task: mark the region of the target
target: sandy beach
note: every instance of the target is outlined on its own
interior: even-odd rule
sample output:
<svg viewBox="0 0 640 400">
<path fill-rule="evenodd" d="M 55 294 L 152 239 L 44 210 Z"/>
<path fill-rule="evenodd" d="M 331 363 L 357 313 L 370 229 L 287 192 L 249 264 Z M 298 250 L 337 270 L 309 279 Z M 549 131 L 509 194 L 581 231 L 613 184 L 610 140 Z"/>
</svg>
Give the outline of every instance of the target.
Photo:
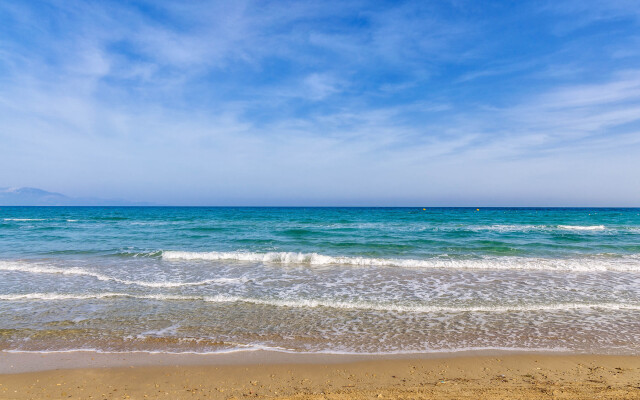
<svg viewBox="0 0 640 400">
<path fill-rule="evenodd" d="M 232 399 L 255 398 L 294 399 L 363 399 L 386 398 L 413 399 L 448 399 L 471 398 L 494 399 L 541 399 L 548 398 L 571 399 L 640 399 L 640 357 L 634 356 L 512 354 L 434 358 L 374 359 L 348 362 L 342 357 L 303 358 L 287 356 L 272 357 L 268 354 L 255 354 L 248 357 L 183 356 L 130 354 L 114 355 L 83 353 L 49 354 L 18 354 L 2 353 L 2 374 L 0 378 L 0 399 L 70 398 L 95 399 Z M 13 369 L 20 373 L 7 373 Z M 82 368 L 70 368 L 74 364 Z"/>
</svg>

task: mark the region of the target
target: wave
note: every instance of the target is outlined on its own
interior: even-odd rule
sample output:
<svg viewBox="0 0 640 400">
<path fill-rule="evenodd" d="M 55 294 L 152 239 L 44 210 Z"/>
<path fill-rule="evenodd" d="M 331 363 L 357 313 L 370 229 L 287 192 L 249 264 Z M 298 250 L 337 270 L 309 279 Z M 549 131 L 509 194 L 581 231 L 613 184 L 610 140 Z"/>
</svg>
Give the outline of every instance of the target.
<svg viewBox="0 0 640 400">
<path fill-rule="evenodd" d="M 115 257 L 132 258 L 142 258 L 146 257 L 151 258 L 156 258 L 162 256 L 162 251 L 141 251 L 137 252 L 133 251 L 128 251 L 118 250 L 108 255 Z"/>
<path fill-rule="evenodd" d="M 615 271 L 640 272 L 640 259 L 634 256 L 620 257 L 591 257 L 564 259 L 558 258 L 493 257 L 487 257 L 479 259 L 445 259 L 441 258 L 421 259 L 392 259 L 342 256 L 329 256 L 316 253 L 272 252 L 261 253 L 251 252 L 204 252 L 162 251 L 162 258 L 170 260 L 240 261 L 245 262 L 255 262 L 285 264 L 302 264 L 318 266 L 327 265 L 345 265 L 354 266 L 418 268 L 504 270 L 544 270 L 590 272 L 595 271 Z"/>
<path fill-rule="evenodd" d="M 456 231 L 457 230 L 485 231 L 495 231 L 504 233 L 513 232 L 527 232 L 537 230 L 547 230 L 555 227 L 546 225 L 529 225 L 507 224 L 494 224 L 492 225 L 487 225 L 467 226 L 457 227 Z"/>
<path fill-rule="evenodd" d="M 610 228 L 608 228 L 603 225 L 593 225 L 589 226 L 575 225 L 539 225 L 517 224 L 495 224 L 491 225 L 475 225 L 458 227 L 454 230 L 487 231 L 493 231 L 502 233 L 517 232 L 546 231 L 568 230 L 573 231 L 601 231 Z"/>
<path fill-rule="evenodd" d="M 101 281 L 111 281 L 127 285 L 134 285 L 152 288 L 171 288 L 189 286 L 198 286 L 217 283 L 218 284 L 243 283 L 248 280 L 245 278 L 215 278 L 192 282 L 159 282 L 139 281 L 122 279 L 113 277 L 81 268 L 76 267 L 68 268 L 64 268 L 49 266 L 45 266 L 33 264 L 13 263 L 0 263 L 0 271 L 17 272 L 23 272 L 37 274 L 51 274 L 72 275 L 89 276 L 97 279 Z"/>
<path fill-rule="evenodd" d="M 106 293 L 82 294 L 38 293 L 0 295 L 0 300 L 9 301 L 36 300 L 48 301 L 61 300 L 84 300 L 118 298 L 142 299 L 164 301 L 200 301 L 216 303 L 247 303 L 268 306 L 295 308 L 316 308 L 320 307 L 337 309 L 354 310 L 387 311 L 409 313 L 456 313 L 473 312 L 494 313 L 517 312 L 554 311 L 563 311 L 597 309 L 618 310 L 640 310 L 640 304 L 614 303 L 566 303 L 489 306 L 442 306 L 418 304 L 414 305 L 398 304 L 389 304 L 355 301 L 351 302 L 313 299 L 264 299 L 236 296 L 221 295 L 211 296 L 193 296 L 154 294 L 150 295 L 140 295 L 125 293 L 104 292 Z"/>
<path fill-rule="evenodd" d="M 605 230 L 605 226 L 603 225 L 584 226 L 564 225 L 557 225 L 558 229 L 566 230 L 583 231 L 596 231 Z"/>
<path fill-rule="evenodd" d="M 0 350 L 0 352 L 18 354 L 49 354 L 72 353 L 121 354 L 152 354 L 183 355 L 187 354 L 206 355 L 242 352 L 264 351 L 287 354 L 320 355 L 378 356 L 393 355 L 408 355 L 442 353 L 465 353 L 495 351 L 499 354 L 506 353 L 528 353 L 537 354 L 544 353 L 571 352 L 571 348 L 563 347 L 519 347 L 483 346 L 428 348 L 417 350 L 381 350 L 376 352 L 318 349 L 320 350 L 306 350 L 293 349 L 277 346 L 262 345 L 258 343 L 252 344 L 247 344 L 231 342 L 222 342 L 226 345 L 237 346 L 233 348 L 197 351 L 187 350 L 175 351 L 166 349 L 148 350 L 118 350 L 95 348 L 79 348 L 38 350 L 8 349 Z"/>
</svg>

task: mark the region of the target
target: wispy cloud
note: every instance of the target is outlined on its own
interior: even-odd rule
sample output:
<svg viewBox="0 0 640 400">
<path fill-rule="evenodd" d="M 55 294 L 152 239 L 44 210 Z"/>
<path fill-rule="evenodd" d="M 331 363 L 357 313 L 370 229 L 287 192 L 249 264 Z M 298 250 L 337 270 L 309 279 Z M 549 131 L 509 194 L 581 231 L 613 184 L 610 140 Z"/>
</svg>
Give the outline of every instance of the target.
<svg viewBox="0 0 640 400">
<path fill-rule="evenodd" d="M 177 203 L 292 202 L 356 203 L 364 201 L 396 204 L 420 201 L 463 203 L 465 198 L 516 199 L 522 203 L 539 191 L 555 191 L 558 202 L 590 195 L 587 182 L 572 168 L 577 165 L 595 174 L 589 161 L 598 158 L 619 170 L 619 180 L 629 179 L 639 163 L 627 164 L 640 145 L 640 62 L 632 56 L 616 57 L 625 43 L 637 43 L 635 33 L 622 27 L 615 32 L 616 44 L 606 41 L 607 30 L 579 28 L 618 18 L 637 23 L 622 14 L 634 6 L 622 3 L 594 11 L 577 3 L 539 7 L 509 6 L 476 7 L 473 3 L 425 2 L 376 3 L 366 2 L 118 2 L 44 1 L 0 4 L 0 142 L 0 183 L 5 186 L 40 186 L 78 196 L 127 197 L 136 200 Z M 611 191 L 611 199 L 622 198 L 629 204 L 639 198 L 638 188 L 621 187 Z M 559 184 L 539 178 L 555 167 L 557 182 L 576 182 L 570 193 Z M 558 28 L 569 20 L 573 25 L 559 34 Z M 497 193 L 488 197 L 482 184 Z"/>
</svg>

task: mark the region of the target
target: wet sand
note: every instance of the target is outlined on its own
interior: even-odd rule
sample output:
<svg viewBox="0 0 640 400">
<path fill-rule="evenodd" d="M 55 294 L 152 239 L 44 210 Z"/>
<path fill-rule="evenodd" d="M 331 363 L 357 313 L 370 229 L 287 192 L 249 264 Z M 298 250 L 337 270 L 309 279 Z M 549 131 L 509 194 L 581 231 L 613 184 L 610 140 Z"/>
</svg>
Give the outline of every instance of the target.
<svg viewBox="0 0 640 400">
<path fill-rule="evenodd" d="M 346 362 L 354 357 L 324 356 L 302 358 L 295 355 L 275 355 L 264 352 L 254 354 L 211 356 L 176 356 L 139 354 L 111 355 L 84 353 L 66 353 L 45 355 L 0 353 L 0 399 L 76 398 L 89 399 L 232 399 L 255 398 L 304 399 L 465 399 L 551 399 L 640 399 L 640 356 L 513 354 L 448 356 L 439 358 L 372 359 Z M 31 369 L 31 372 L 7 373 Z"/>
</svg>

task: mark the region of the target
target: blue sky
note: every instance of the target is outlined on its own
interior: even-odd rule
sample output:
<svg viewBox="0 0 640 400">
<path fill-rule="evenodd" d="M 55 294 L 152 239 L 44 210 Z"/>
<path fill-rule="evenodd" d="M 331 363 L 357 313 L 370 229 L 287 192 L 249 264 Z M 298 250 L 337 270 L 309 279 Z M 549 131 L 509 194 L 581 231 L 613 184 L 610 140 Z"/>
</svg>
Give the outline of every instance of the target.
<svg viewBox="0 0 640 400">
<path fill-rule="evenodd" d="M 80 197 L 116 197 L 167 204 L 192 205 L 580 205 L 640 206 L 640 5 L 635 1 L 538 1 L 532 2 L 412 1 L 293 1 L 63 1 L 0 2 L 0 186 L 32 186 Z"/>
</svg>

